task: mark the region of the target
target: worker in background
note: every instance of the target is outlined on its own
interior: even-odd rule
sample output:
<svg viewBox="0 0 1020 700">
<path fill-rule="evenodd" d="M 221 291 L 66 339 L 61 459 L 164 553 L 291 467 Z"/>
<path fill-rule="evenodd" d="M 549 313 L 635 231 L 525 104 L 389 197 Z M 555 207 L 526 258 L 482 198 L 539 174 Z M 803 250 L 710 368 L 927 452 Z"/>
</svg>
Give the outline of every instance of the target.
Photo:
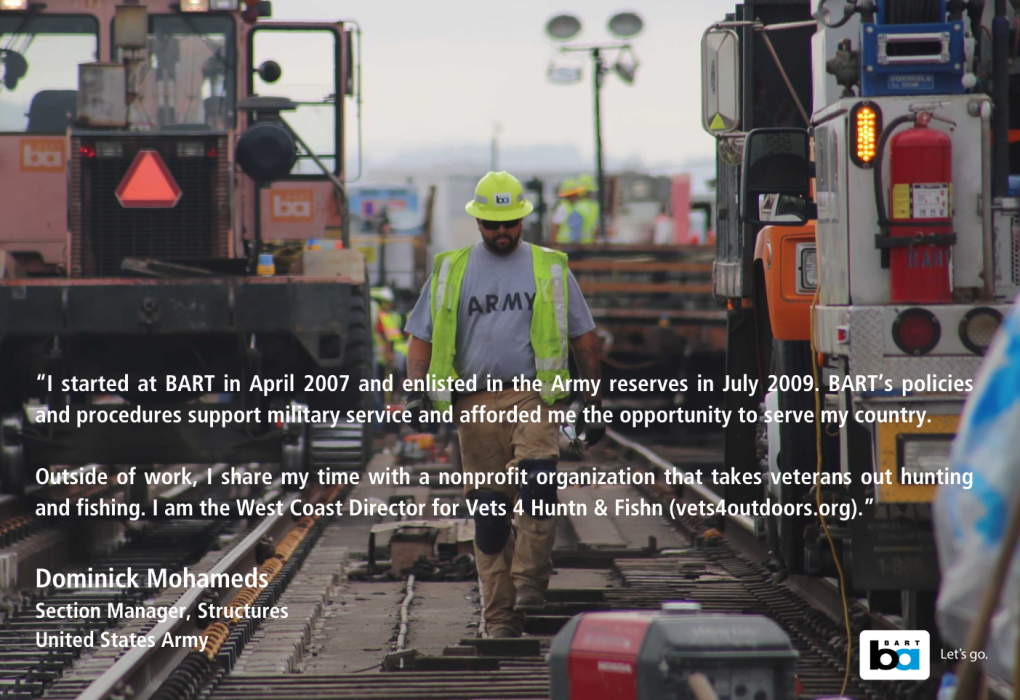
<svg viewBox="0 0 1020 700">
<path fill-rule="evenodd" d="M 379 328 L 385 341 L 389 343 L 393 358 L 394 387 L 401 387 L 407 372 L 407 338 L 404 334 L 404 320 L 399 313 L 393 310 L 393 291 L 388 287 L 384 287 L 379 294 Z"/>
<path fill-rule="evenodd" d="M 382 306 L 383 300 L 388 289 L 378 287 L 372 289 L 370 293 L 372 301 L 373 320 L 372 325 L 373 342 L 376 350 L 375 355 L 375 368 L 376 378 L 382 380 L 392 375 L 393 371 L 394 358 L 392 345 L 387 340 L 384 328 Z M 380 395 L 379 399 L 384 407 L 387 399 L 384 395 Z"/>
<path fill-rule="evenodd" d="M 550 237 L 553 242 L 561 244 L 581 243 L 583 238 L 585 226 L 585 217 L 582 209 L 577 206 L 583 191 L 575 179 L 567 179 L 561 183 L 558 192 L 559 201 L 553 213 L 551 227 Z"/>
<path fill-rule="evenodd" d="M 373 361 L 372 365 L 373 377 L 378 380 L 385 378 L 389 359 L 388 355 L 389 349 L 380 330 L 380 305 L 376 298 L 377 292 L 373 289 L 370 293 L 371 330 L 373 345 Z M 372 391 L 372 403 L 376 409 L 382 411 L 385 406 L 384 398 L 381 392 Z"/>
<path fill-rule="evenodd" d="M 407 343 L 402 328 L 403 324 L 401 316 L 392 309 L 394 298 L 392 290 L 386 287 L 372 289 L 372 296 L 379 306 L 378 318 L 376 332 L 384 346 L 384 352 L 387 362 L 387 370 L 394 375 L 394 387 L 402 386 L 402 379 L 406 372 Z"/>
<path fill-rule="evenodd" d="M 599 213 L 600 208 L 597 197 L 597 188 L 594 179 L 591 175 L 583 174 L 576 179 L 581 192 L 576 206 L 581 213 L 584 220 L 584 227 L 582 231 L 581 243 L 591 243 L 595 241 L 598 235 Z"/>
<path fill-rule="evenodd" d="M 654 221 L 653 228 L 653 243 L 657 245 L 671 245 L 676 243 L 676 226 L 674 220 L 668 215 L 668 205 L 662 204 L 658 215 Z"/>
<path fill-rule="evenodd" d="M 521 241 L 522 219 L 533 210 L 518 180 L 506 172 L 489 172 L 476 186 L 474 199 L 464 207 L 476 219 L 482 242 L 436 256 L 431 277 L 409 318 L 406 329 L 410 334 L 408 380 L 478 379 L 478 391 L 468 394 L 409 392 L 406 408 L 418 420 L 422 410 L 444 411 L 452 407 L 459 434 L 463 473 L 523 475 L 508 484 L 465 485 L 466 499 L 480 506 L 474 517 L 476 563 L 482 586 L 486 627 L 490 637 L 520 637 L 524 611 L 541 609 L 553 566 L 551 557 L 556 527 L 555 517 L 531 510 L 536 506 L 556 504 L 555 470 L 559 456 L 558 427 L 548 414 L 551 406 L 570 397 L 568 392 L 553 389 L 553 381 L 569 379 L 568 346 L 582 377 L 591 381 L 600 377 L 600 362 L 594 322 L 575 279 L 568 269 L 566 254 Z M 520 413 L 540 411 L 541 421 L 460 421 L 473 410 L 508 412 L 516 408 Z M 591 445 L 603 437 L 606 428 L 594 420 L 585 426 L 583 411 L 574 429 Z M 585 405 L 602 409 L 598 390 L 585 394 Z M 515 377 L 541 383 L 527 389 L 514 389 Z M 494 379 L 502 381 L 502 391 L 485 390 Z M 522 513 L 513 513 L 518 500 Z"/>
<path fill-rule="evenodd" d="M 379 301 L 380 288 L 373 288 L 370 293 L 371 299 L 371 321 L 374 355 L 375 374 L 377 379 L 383 378 L 387 366 L 391 361 L 391 352 L 383 334 L 381 330 L 380 315 L 381 309 Z"/>
</svg>

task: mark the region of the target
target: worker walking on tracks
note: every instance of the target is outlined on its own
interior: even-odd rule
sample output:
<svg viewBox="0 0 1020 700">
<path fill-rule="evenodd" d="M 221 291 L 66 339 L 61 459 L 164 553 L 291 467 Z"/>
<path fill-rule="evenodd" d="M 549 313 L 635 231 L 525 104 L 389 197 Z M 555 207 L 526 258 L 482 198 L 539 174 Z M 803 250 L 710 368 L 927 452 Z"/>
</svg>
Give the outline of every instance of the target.
<svg viewBox="0 0 1020 700">
<path fill-rule="evenodd" d="M 533 210 L 518 180 L 507 172 L 490 172 L 477 184 L 474 199 L 464 208 L 476 218 L 482 241 L 476 245 L 436 255 L 433 272 L 406 324 L 411 337 L 407 372 L 410 380 L 477 377 L 479 392 L 468 394 L 408 392 L 407 409 L 417 416 L 422 408 L 443 411 L 452 407 L 459 434 L 464 475 L 489 483 L 465 486 L 466 499 L 475 505 L 475 555 L 484 598 L 484 615 L 490 637 L 518 637 L 522 632 L 524 610 L 541 608 L 552 570 L 551 555 L 555 537 L 556 519 L 534 509 L 538 504 L 556 504 L 555 468 L 559 457 L 558 426 L 550 419 L 549 408 L 570 395 L 553 388 L 554 381 L 568 379 L 568 346 L 583 379 L 600 379 L 600 363 L 594 323 L 576 281 L 568 269 L 566 254 L 521 241 L 522 219 Z M 540 412 L 539 422 L 471 422 L 458 420 L 477 407 L 490 411 Z M 598 424 L 585 425 L 581 414 L 577 432 L 584 431 L 589 445 L 603 437 L 604 427 Z M 602 407 L 597 389 L 585 395 L 586 404 Z M 502 381 L 502 391 L 484 391 L 494 379 Z M 514 378 L 530 380 L 528 388 L 514 388 Z M 501 478 L 509 473 L 523 475 L 523 482 Z"/>
</svg>

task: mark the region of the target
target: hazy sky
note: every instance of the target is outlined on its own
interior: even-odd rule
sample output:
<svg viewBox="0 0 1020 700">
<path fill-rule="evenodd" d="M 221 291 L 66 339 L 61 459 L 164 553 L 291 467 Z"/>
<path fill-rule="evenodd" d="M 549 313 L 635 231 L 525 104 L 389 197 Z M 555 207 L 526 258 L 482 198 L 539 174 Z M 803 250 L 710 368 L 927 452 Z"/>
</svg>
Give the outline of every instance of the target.
<svg viewBox="0 0 1020 700">
<path fill-rule="evenodd" d="M 363 29 L 362 63 L 365 155 L 377 160 L 393 158 L 403 150 L 489 143 L 495 122 L 502 126 L 501 144 L 508 148 L 542 145 L 572 145 L 585 157 L 593 153 L 591 59 L 584 58 L 585 78 L 571 87 L 549 84 L 545 74 L 555 51 L 543 32 L 548 18 L 567 11 L 582 20 L 583 29 L 576 42 L 600 42 L 612 40 L 605 29 L 608 18 L 622 9 L 640 13 L 646 28 L 633 42 L 640 64 L 634 86 L 624 85 L 615 74 L 608 75 L 602 92 L 604 150 L 617 162 L 637 155 L 649 166 L 711 156 L 715 144 L 700 126 L 700 39 L 705 27 L 733 9 L 733 0 L 645 0 L 632 5 L 616 0 L 523 0 L 480 3 L 475 0 L 378 0 L 361 3 L 341 3 L 334 0 L 279 0 L 273 3 L 274 19 L 356 19 Z"/>
</svg>

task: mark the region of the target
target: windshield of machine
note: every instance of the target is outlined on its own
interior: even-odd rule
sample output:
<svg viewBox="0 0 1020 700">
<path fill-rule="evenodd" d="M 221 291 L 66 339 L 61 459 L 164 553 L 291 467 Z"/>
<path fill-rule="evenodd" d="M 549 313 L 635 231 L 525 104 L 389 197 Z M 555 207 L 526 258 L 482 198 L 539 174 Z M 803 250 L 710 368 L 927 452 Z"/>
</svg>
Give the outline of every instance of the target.
<svg viewBox="0 0 1020 700">
<path fill-rule="evenodd" d="M 337 58 L 337 38 L 333 30 L 323 29 L 297 30 L 268 27 L 256 28 L 253 37 L 253 66 L 260 67 L 270 60 L 280 67 L 277 75 L 264 75 L 257 70 L 254 79 L 254 91 L 260 95 L 286 97 L 299 104 L 296 109 L 283 115 L 287 122 L 303 139 L 329 170 L 336 172 L 337 126 L 336 73 L 339 69 Z M 302 149 L 292 175 L 321 175 L 321 170 Z"/>
<path fill-rule="evenodd" d="M 180 14 L 176 15 L 149 15 L 149 51 L 118 50 L 119 60 L 125 60 L 129 67 L 128 91 L 135 95 L 130 105 L 129 119 L 133 130 L 226 130 L 232 118 L 234 107 L 234 26 L 230 17 L 209 15 L 197 16 Z"/>
<path fill-rule="evenodd" d="M 77 98 L 78 64 L 97 61 L 98 23 L 94 17 L 35 14 L 17 16 L 0 16 L 0 128 L 0 132 L 63 133 L 76 112 Z"/>
</svg>

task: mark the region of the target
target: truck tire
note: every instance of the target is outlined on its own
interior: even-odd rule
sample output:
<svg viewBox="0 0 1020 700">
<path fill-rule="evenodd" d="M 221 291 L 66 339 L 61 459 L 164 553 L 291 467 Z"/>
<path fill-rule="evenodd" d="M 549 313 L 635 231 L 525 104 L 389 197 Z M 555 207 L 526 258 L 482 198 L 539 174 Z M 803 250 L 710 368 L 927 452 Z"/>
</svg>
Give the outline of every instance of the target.
<svg viewBox="0 0 1020 700">
<path fill-rule="evenodd" d="M 358 381 L 372 377 L 373 355 L 373 344 L 372 340 L 370 301 L 368 294 L 368 284 L 357 289 L 357 293 L 352 293 L 348 327 L 344 351 L 344 362 L 343 367 L 344 373 L 350 375 L 352 383 L 356 377 Z"/>
<path fill-rule="evenodd" d="M 344 366 L 352 381 L 373 378 L 375 360 L 371 321 L 371 309 L 370 288 L 368 282 L 367 269 L 365 275 L 366 282 L 360 289 L 360 295 L 356 296 L 352 294 L 348 337 L 345 345 Z M 367 465 L 373 454 L 373 426 L 369 421 L 363 424 L 362 443 L 362 466 Z M 356 409 L 369 409 L 373 407 L 372 393 L 368 392 L 358 392 Z"/>
<path fill-rule="evenodd" d="M 780 448 L 779 444 L 770 444 L 769 425 L 765 420 L 765 413 L 768 408 L 768 394 L 760 404 L 758 421 L 756 425 L 756 450 L 759 468 L 763 481 L 761 489 L 761 503 L 767 503 L 773 498 L 771 478 L 770 457 L 772 453 L 778 454 Z M 775 572 L 787 572 L 787 567 L 780 553 L 779 536 L 779 518 L 771 514 L 767 514 L 756 521 L 755 535 L 765 542 L 769 553 L 766 563 L 766 567 Z"/>
<path fill-rule="evenodd" d="M 344 337 L 343 363 L 336 373 L 349 376 L 347 391 L 340 393 L 317 393 L 306 397 L 309 407 L 314 410 L 330 410 L 351 411 L 373 409 L 371 392 L 361 392 L 358 388 L 362 380 L 373 378 L 374 353 L 371 323 L 371 303 L 369 293 L 369 284 L 365 284 L 351 289 L 347 328 Z M 362 437 L 362 467 L 367 464 L 372 454 L 372 424 L 364 423 Z"/>
<path fill-rule="evenodd" d="M 329 373 L 349 376 L 347 390 L 341 393 L 314 393 L 306 397 L 308 405 L 314 410 L 358 410 L 367 407 L 366 399 L 358 389 L 361 381 L 372 377 L 373 352 L 372 340 L 370 304 L 367 284 L 359 287 L 353 287 L 351 293 L 347 327 L 344 334 L 343 363 L 338 369 Z"/>
<path fill-rule="evenodd" d="M 781 473 L 812 473 L 816 471 L 817 461 L 815 426 L 813 422 L 780 423 L 780 448 L 778 458 L 778 466 Z M 790 516 L 780 519 L 776 536 L 777 552 L 789 573 L 802 574 L 806 572 L 805 559 L 805 528 L 813 522 L 813 518 L 802 516 Z M 812 374 L 811 348 L 809 341 L 786 341 L 772 340 L 771 374 L 778 376 L 806 376 Z M 814 411 L 814 393 L 809 391 L 778 391 L 779 411 Z M 803 503 L 810 490 L 810 485 L 788 485 L 783 488 L 781 502 L 783 506 Z"/>
</svg>

